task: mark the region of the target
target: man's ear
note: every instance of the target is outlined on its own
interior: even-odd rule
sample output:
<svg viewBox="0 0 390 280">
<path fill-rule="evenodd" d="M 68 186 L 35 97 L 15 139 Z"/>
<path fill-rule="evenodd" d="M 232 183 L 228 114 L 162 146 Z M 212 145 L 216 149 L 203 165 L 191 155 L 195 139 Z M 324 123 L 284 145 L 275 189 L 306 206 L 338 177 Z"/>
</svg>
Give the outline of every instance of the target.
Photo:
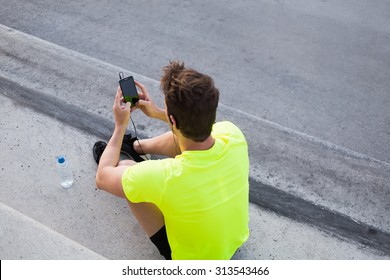
<svg viewBox="0 0 390 280">
<path fill-rule="evenodd" d="M 169 120 L 172 125 L 175 129 L 179 129 L 177 128 L 177 124 L 176 120 L 173 115 L 169 115 Z"/>
</svg>

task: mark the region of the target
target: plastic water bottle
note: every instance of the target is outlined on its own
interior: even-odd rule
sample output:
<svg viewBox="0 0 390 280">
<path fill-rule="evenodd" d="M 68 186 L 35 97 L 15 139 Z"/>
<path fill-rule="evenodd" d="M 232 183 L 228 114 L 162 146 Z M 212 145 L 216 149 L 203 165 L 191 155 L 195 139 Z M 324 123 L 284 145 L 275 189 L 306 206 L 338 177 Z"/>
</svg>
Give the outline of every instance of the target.
<svg viewBox="0 0 390 280">
<path fill-rule="evenodd" d="M 70 168 L 69 163 L 65 156 L 63 155 L 57 157 L 57 166 L 58 174 L 60 179 L 60 183 L 63 188 L 68 188 L 73 185 L 74 181 L 72 171 Z"/>
</svg>

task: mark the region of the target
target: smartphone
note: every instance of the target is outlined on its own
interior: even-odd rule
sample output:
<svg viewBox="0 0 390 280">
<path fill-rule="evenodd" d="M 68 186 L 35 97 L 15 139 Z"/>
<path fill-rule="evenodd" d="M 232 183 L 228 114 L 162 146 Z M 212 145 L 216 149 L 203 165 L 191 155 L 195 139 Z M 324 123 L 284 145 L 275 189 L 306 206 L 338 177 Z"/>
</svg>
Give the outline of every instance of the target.
<svg viewBox="0 0 390 280">
<path fill-rule="evenodd" d="M 125 102 L 131 102 L 131 106 L 135 106 L 135 104 L 139 101 L 139 97 L 138 94 L 134 80 L 132 76 L 128 76 L 130 77 L 121 78 L 119 82 L 122 92 Z"/>
</svg>

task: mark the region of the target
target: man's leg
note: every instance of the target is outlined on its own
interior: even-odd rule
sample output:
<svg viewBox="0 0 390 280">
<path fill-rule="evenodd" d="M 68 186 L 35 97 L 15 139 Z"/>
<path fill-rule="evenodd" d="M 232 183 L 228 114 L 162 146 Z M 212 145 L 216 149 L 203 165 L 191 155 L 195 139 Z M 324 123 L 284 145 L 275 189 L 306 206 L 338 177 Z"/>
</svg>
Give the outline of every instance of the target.
<svg viewBox="0 0 390 280">
<path fill-rule="evenodd" d="M 142 228 L 148 236 L 152 242 L 157 248 L 162 256 L 164 256 L 167 260 L 171 260 L 171 249 L 168 240 L 167 236 L 164 222 L 164 218 L 161 212 L 158 207 L 151 203 L 133 203 L 128 201 L 129 206 L 133 214 Z"/>
<path fill-rule="evenodd" d="M 129 206 L 134 216 L 147 235 L 150 237 L 157 233 L 164 225 L 164 218 L 161 212 L 158 207 L 151 203 L 145 203 L 147 202 L 139 203 L 133 203 L 130 201 L 128 201 Z"/>
</svg>

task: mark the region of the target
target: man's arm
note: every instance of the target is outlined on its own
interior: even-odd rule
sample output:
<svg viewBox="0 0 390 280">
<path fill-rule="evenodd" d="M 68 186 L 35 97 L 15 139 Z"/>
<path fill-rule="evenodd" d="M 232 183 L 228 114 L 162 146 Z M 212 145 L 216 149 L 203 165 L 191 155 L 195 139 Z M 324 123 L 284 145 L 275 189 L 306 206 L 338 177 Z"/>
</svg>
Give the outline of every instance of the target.
<svg viewBox="0 0 390 280">
<path fill-rule="evenodd" d="M 143 112 L 146 115 L 152 118 L 158 119 L 164 121 L 164 122 L 168 122 L 167 118 L 166 117 L 165 110 L 162 109 L 156 106 L 156 105 L 150 96 L 144 85 L 136 81 L 135 80 L 135 84 L 142 90 L 138 93 L 140 98 L 140 99 L 137 104 L 136 108 L 140 108 Z"/>
<path fill-rule="evenodd" d="M 179 148 L 177 137 L 170 131 L 155 137 L 134 142 L 134 148 L 137 153 L 142 154 L 142 153 L 160 155 L 172 158 L 176 156 L 181 153 L 180 146 Z"/>
<path fill-rule="evenodd" d="M 156 137 L 148 139 L 144 139 L 139 141 L 134 142 L 134 150 L 139 154 L 147 153 L 145 154 L 153 154 L 167 156 L 172 158 L 181 153 L 177 138 L 171 131 Z M 144 85 L 136 81 L 135 82 L 137 86 L 142 91 L 138 93 L 140 98 L 140 99 L 135 107 L 142 110 L 144 114 L 152 118 L 158 119 L 168 123 L 167 116 L 165 110 L 158 107 L 156 105 L 151 98 L 147 90 Z"/>
<path fill-rule="evenodd" d="M 96 184 L 97 188 L 101 189 L 120 197 L 125 197 L 123 190 L 121 179 L 124 172 L 129 166 L 118 166 L 121 146 L 130 116 L 130 103 L 122 104 L 123 100 L 122 93 L 119 87 L 118 87 L 113 107 L 115 119 L 115 127 L 114 132 L 105 149 L 100 159 L 96 176 Z"/>
</svg>

